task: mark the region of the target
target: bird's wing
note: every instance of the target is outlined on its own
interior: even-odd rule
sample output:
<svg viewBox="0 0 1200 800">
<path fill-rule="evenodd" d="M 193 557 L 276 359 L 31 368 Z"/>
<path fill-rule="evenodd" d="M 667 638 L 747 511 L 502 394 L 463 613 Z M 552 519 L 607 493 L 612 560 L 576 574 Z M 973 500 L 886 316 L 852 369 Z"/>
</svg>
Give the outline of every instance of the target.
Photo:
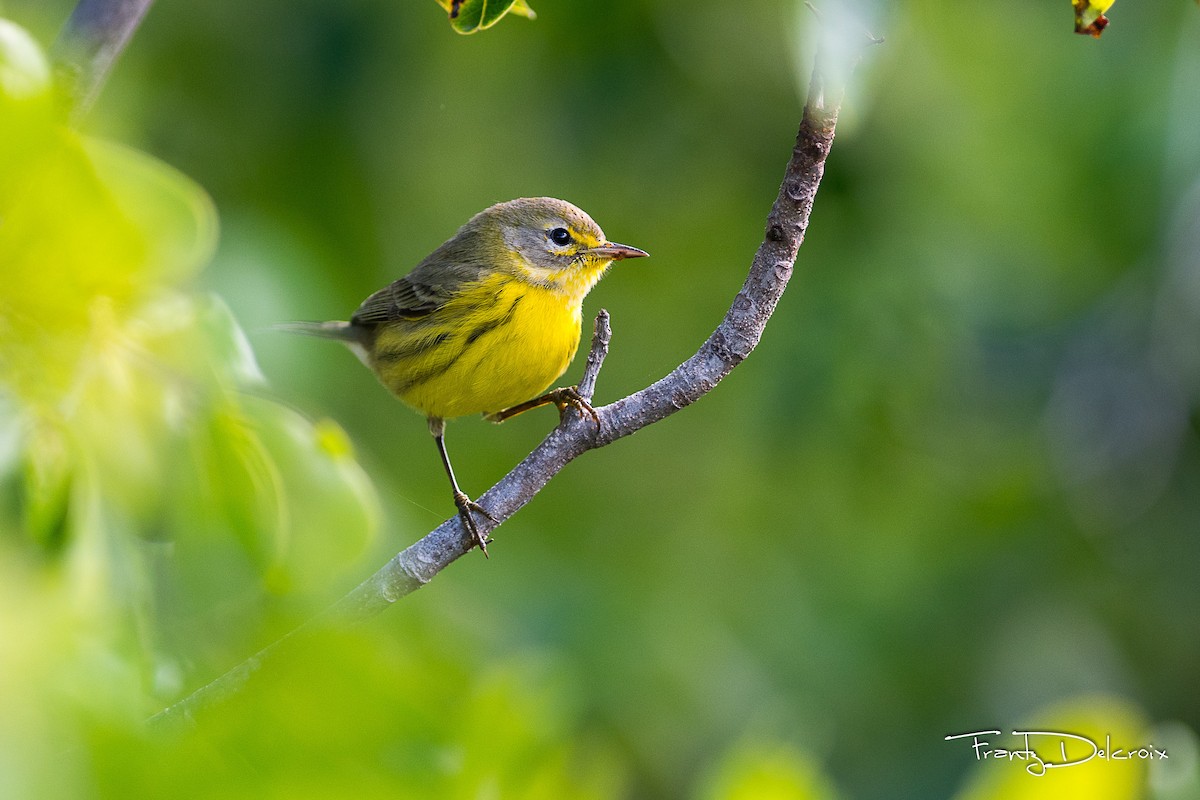
<svg viewBox="0 0 1200 800">
<path fill-rule="evenodd" d="M 370 326 L 402 319 L 416 319 L 427 315 L 444 305 L 454 296 L 457 287 L 427 283 L 410 275 L 399 279 L 369 296 L 360 306 L 351 319 L 352 324 Z"/>
<path fill-rule="evenodd" d="M 481 258 L 487 251 L 478 245 L 476 229 L 464 227 L 455 237 L 437 249 L 408 274 L 373 294 L 364 301 L 351 319 L 352 325 L 372 326 L 398 320 L 412 320 L 427 316 L 443 306 L 469 286 L 475 285 L 491 271 L 486 258 Z"/>
</svg>

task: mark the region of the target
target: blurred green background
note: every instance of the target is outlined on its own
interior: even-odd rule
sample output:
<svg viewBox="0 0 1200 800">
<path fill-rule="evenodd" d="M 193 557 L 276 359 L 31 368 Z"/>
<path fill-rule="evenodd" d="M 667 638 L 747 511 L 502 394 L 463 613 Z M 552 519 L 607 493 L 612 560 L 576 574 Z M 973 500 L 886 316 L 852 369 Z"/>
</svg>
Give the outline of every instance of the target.
<svg viewBox="0 0 1200 800">
<path fill-rule="evenodd" d="M 853 81 L 793 282 L 753 356 L 696 406 L 572 464 L 497 534 L 490 562 L 473 553 L 367 626 L 319 633 L 190 733 L 146 734 L 139 720 L 231 667 L 342 594 L 453 512 L 428 430 L 342 348 L 268 331 L 276 321 L 345 318 L 368 293 L 405 272 L 480 208 L 511 197 L 554 194 L 588 209 L 611 238 L 647 249 L 653 258 L 615 267 L 584 306 L 611 310 L 615 335 L 596 398 L 608 403 L 655 380 L 691 354 L 716 324 L 745 276 L 795 135 L 807 82 L 815 18 L 797 1 L 534 3 L 538 19 L 509 18 L 472 38 L 455 35 L 434 2 L 211 1 L 154 6 L 80 129 L 161 159 L 204 188 L 221 220 L 212 260 L 159 280 L 188 310 L 155 312 L 183 327 L 149 349 L 190 375 L 181 401 L 149 372 L 103 396 L 117 408 L 6 391 L 0 440 L 6 509 L 0 531 L 0 797 L 968 797 L 1200 797 L 1195 741 L 1200 717 L 1200 13 L 1194 3 L 1116 3 L 1102 40 L 1073 35 L 1068 2 L 899 2 L 856 7 L 885 44 L 868 51 Z M 1111 762 L 1100 790 L 1061 783 L 1053 794 L 1015 765 L 980 762 L 948 733 L 1059 723 L 1169 748 L 1171 760 L 1150 767 Z M 451 423 L 447 438 L 465 491 L 482 494 L 556 423 L 549 409 L 495 427 L 471 418 Z M 6 0 L 0 11 L 48 48 L 73 6 L 70 0 Z M 71 208 L 50 197 L 48 237 L 73 237 Z M 37 327 L 6 342 L 12 376 Z M 115 313 L 142 320 L 139 288 Z M 94 343 L 98 316 L 90 305 L 78 327 Z M 50 280 L 67 261 L 40 259 Z"/>
</svg>

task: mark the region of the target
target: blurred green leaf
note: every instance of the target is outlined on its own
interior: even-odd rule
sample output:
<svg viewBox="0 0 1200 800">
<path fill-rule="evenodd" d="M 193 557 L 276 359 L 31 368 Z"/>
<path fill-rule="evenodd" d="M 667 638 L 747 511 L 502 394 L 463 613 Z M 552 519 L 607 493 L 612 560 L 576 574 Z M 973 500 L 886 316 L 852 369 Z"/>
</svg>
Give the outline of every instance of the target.
<svg viewBox="0 0 1200 800">
<path fill-rule="evenodd" d="M 191 797 L 384 798 L 500 798 L 516 800 L 605 800 L 622 796 L 622 769 L 607 749 L 580 738 L 577 692 L 562 664 L 526 651 L 490 663 L 448 647 L 448 630 L 426 630 L 410 625 L 384 636 L 357 630 L 316 630 L 245 692 L 204 717 L 204 728 L 176 737 L 151 737 L 128 727 L 92 728 L 89 743 L 96 754 L 95 783 L 100 797 L 151 797 L 181 794 Z"/>
<path fill-rule="evenodd" d="M 0 337 L 0 642 L 0 743 L 22 738 L 21 749 L 0 748 L 0 796 L 78 796 L 87 779 L 79 770 L 54 770 L 51 754 L 76 747 L 93 727 L 138 727 L 154 696 L 179 690 L 183 671 L 211 653 L 213 640 L 196 641 L 194 630 L 222 627 L 221 645 L 238 646 L 274 598 L 322 598 L 362 554 L 378 523 L 378 505 L 371 482 L 356 461 L 348 437 L 332 422 L 315 423 L 263 394 L 264 381 L 246 336 L 222 300 L 188 287 L 215 251 L 217 226 L 214 206 L 200 186 L 157 159 L 123 146 L 90 140 L 68 127 L 51 101 L 44 56 L 23 30 L 0 20 Z"/>
<path fill-rule="evenodd" d="M 96 315 L 103 306 L 102 316 L 127 316 L 146 287 L 142 283 L 147 242 L 113 199 L 111 192 L 99 181 L 77 135 L 45 117 L 26 117 L 18 126 L 0 129 L 0 163 L 15 164 L 0 187 L 0 274 L 5 274 L 6 290 L 0 297 L 0 379 L 24 401 L 45 406 L 62 401 L 74 379 Z"/>
<path fill-rule="evenodd" d="M 794 748 L 777 742 L 755 740 L 737 745 L 728 752 L 717 766 L 714 774 L 696 795 L 697 800 L 834 800 L 838 796 L 832 784 L 809 758 Z"/>
<path fill-rule="evenodd" d="M 523 0 L 464 0 L 457 4 L 452 0 L 435 0 L 451 14 L 451 27 L 460 34 L 471 34 L 488 28 L 494 25 L 509 12 L 532 19 L 536 18 L 535 11 Z"/>
<path fill-rule="evenodd" d="M 43 427 L 25 449 L 25 484 L 22 488 L 23 502 L 23 524 L 27 535 L 48 551 L 55 551 L 66 542 L 72 474 L 72 466 L 65 444 L 58 431 Z"/>
<path fill-rule="evenodd" d="M 108 188 L 121 212 L 135 225 L 151 248 L 146 255 L 147 269 L 153 271 L 146 279 L 174 284 L 191 277 L 209 262 L 216 248 L 217 236 L 217 220 L 216 211 L 209 197 L 198 185 L 170 166 L 145 154 L 121 145 L 87 138 L 84 142 L 85 150 L 101 182 Z"/>
<path fill-rule="evenodd" d="M 280 566 L 283 553 L 302 554 L 315 542 L 337 542 L 343 559 L 325 545 L 299 560 L 331 568 L 360 550 L 375 523 L 374 492 L 344 443 L 330 449 L 337 437 L 326 424 L 320 430 L 288 408 L 241 392 L 263 382 L 247 340 L 222 302 L 177 288 L 206 264 L 216 245 L 216 216 L 210 199 L 196 184 L 162 162 L 122 146 L 83 140 L 50 115 L 25 114 L 0 131 L 0 161 L 16 165 L 0 191 L 0 264 L 8 282 L 0 301 L 0 383 L 18 402 L 12 411 L 26 421 L 18 442 L 29 451 L 24 510 L 32 536 L 46 543 L 63 533 L 71 481 L 100 496 L 129 532 L 161 539 L 165 520 L 181 530 L 217 515 L 266 570 Z M 0 32 L 11 67 L 37 73 L 37 50 L 8 24 Z M 191 477 L 172 486 L 176 498 L 160 490 L 176 463 Z M 342 528 L 339 538 L 316 532 L 323 525 Z M 190 516 L 173 514 L 177 508 L 190 508 Z"/>
</svg>

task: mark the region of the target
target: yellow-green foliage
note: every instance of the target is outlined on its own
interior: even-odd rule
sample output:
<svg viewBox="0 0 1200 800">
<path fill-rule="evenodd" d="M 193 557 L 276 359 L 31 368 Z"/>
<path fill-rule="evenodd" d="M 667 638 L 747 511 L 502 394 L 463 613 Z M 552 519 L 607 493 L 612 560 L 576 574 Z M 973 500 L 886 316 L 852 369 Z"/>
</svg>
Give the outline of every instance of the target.
<svg viewBox="0 0 1200 800">
<path fill-rule="evenodd" d="M 288 408 L 245 391 L 261 389 L 261 378 L 243 335 L 219 299 L 189 290 L 185 281 L 202 268 L 213 252 L 217 229 L 212 204 L 200 188 L 168 166 L 142 153 L 83 137 L 63 124 L 44 55 L 23 29 L 0 19 L 0 432 L 0 630 L 4 642 L 2 662 L 0 738 L 20 741 L 0 781 L 21 785 L 23 755 L 62 735 L 53 710 L 83 705 L 135 721 L 158 705 L 152 675 L 177 668 L 172 657 L 157 652 L 171 636 L 168 628 L 216 601 L 260 591 L 281 595 L 298 587 L 320 590 L 359 556 L 376 523 L 376 497 L 340 429 L 328 422 L 315 425 Z M 168 591 L 188 595 L 187 611 L 156 608 Z"/>
<path fill-rule="evenodd" d="M 1141 800 L 1146 794 L 1148 760 L 1117 760 L 1095 757 L 1074 766 L 1053 767 L 1038 775 L 1030 774 L 1030 769 L 1039 770 L 1031 761 L 984 759 L 977 764 L 968 786 L 957 795 L 958 800 Z M 1077 698 L 1037 712 L 1020 730 L 1071 733 L 1097 739 L 1096 746 L 1103 749 L 1138 749 L 1150 745 L 1152 737 L 1139 710 L 1130 704 L 1111 697 L 1098 695 Z M 1091 751 L 1090 747 L 1067 738 L 1061 745 L 1052 737 L 1032 737 L 1029 748 L 1048 761 L 1083 760 Z M 1023 739 L 1010 738 L 1004 746 L 1014 750 L 1023 749 Z M 1160 740 L 1154 743 L 1162 747 L 1167 743 Z M 971 752 L 964 744 L 963 752 Z"/>
<path fill-rule="evenodd" d="M 192 181 L 146 154 L 79 136 L 59 117 L 44 55 L 24 30 L 0 20 L 0 574 L 0 797 L 409 797 L 602 798 L 617 794 L 621 774 L 603 750 L 576 742 L 573 694 L 552 662 L 528 656 L 480 667 L 469 654 L 451 658 L 435 634 L 316 633 L 236 700 L 210 713 L 201 732 L 167 735 L 144 727 L 146 716 L 260 648 L 378 564 L 359 560 L 377 523 L 377 498 L 344 430 L 329 420 L 314 423 L 269 398 L 246 339 L 223 302 L 187 286 L 213 253 L 217 230 L 212 202 Z"/>
<path fill-rule="evenodd" d="M 714 773 L 697 794 L 697 800 L 835 800 L 839 795 L 818 767 L 803 753 L 792 747 L 771 741 L 751 740 L 736 746 L 719 762 Z"/>
</svg>

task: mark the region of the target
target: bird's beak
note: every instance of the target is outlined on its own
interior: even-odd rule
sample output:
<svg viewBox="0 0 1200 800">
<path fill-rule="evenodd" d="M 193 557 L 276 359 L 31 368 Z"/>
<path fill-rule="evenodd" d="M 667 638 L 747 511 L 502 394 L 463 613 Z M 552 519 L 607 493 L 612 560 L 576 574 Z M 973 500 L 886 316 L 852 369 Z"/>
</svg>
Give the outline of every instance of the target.
<svg viewBox="0 0 1200 800">
<path fill-rule="evenodd" d="M 630 258 L 647 257 L 648 253 L 635 247 L 617 243 L 608 242 L 602 245 L 587 249 L 588 254 L 599 258 L 617 261 Z"/>
</svg>

